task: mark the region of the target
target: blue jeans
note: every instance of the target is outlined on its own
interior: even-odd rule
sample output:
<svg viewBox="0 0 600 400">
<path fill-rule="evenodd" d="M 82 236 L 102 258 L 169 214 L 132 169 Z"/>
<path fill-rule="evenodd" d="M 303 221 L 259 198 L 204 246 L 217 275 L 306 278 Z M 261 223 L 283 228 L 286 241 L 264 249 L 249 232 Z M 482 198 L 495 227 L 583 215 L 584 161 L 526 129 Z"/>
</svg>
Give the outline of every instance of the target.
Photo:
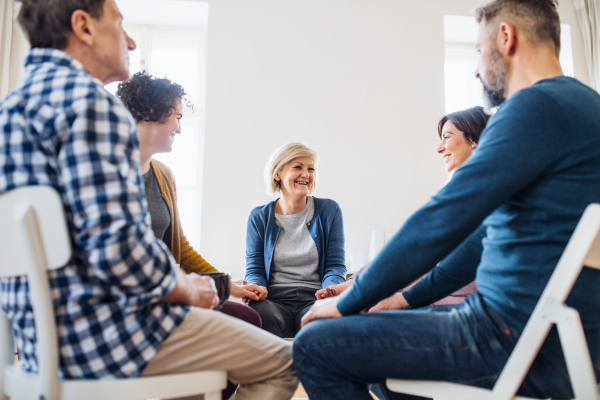
<svg viewBox="0 0 600 400">
<path fill-rule="evenodd" d="M 311 400 L 358 399 L 370 399 L 367 384 L 383 384 L 386 378 L 447 381 L 488 388 L 492 388 L 517 342 L 520 332 L 506 324 L 496 312 L 486 306 L 478 294 L 474 293 L 458 306 L 444 306 L 405 311 L 394 311 L 348 316 L 342 318 L 313 321 L 299 331 L 293 345 L 293 354 L 296 371 Z M 569 399 L 573 397 L 564 360 L 561 355 L 546 349 L 545 343 L 518 393 L 531 397 Z M 417 397 L 391 392 L 386 389 L 387 399 L 417 399 Z M 556 346 L 558 337 L 554 328 L 549 338 Z"/>
</svg>

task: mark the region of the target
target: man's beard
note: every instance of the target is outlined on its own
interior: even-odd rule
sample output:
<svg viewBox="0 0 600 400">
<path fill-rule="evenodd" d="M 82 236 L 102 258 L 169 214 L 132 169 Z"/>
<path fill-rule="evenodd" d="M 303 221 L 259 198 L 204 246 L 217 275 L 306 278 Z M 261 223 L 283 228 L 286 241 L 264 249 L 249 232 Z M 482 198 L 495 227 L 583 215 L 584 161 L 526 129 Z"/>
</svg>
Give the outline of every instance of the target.
<svg viewBox="0 0 600 400">
<path fill-rule="evenodd" d="M 495 48 L 490 55 L 489 62 L 489 67 L 485 72 L 485 82 L 483 77 L 480 78 L 483 86 L 483 95 L 484 111 L 488 114 L 493 114 L 498 106 L 502 104 L 506 99 L 508 75 L 508 65 L 502 61 L 500 52 Z"/>
</svg>

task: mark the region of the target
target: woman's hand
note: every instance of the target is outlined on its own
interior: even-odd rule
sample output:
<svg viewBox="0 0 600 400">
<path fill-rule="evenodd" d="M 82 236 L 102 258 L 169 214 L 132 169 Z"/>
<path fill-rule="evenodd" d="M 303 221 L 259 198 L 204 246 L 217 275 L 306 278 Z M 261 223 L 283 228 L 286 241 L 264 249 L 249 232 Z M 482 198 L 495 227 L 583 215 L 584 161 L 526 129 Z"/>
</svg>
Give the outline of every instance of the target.
<svg viewBox="0 0 600 400">
<path fill-rule="evenodd" d="M 353 280 L 348 280 L 348 281 L 335 285 L 331 285 L 323 289 L 318 290 L 315 295 L 318 300 L 337 296 L 349 287 Z"/>
<path fill-rule="evenodd" d="M 261 301 L 267 298 L 268 294 L 267 288 L 266 287 L 258 286 L 258 293 L 259 297 L 258 301 Z"/>
<path fill-rule="evenodd" d="M 256 301 L 261 301 L 267 298 L 268 292 L 266 288 L 255 284 L 248 285 L 244 279 L 243 283 L 242 288 L 247 288 L 256 295 L 253 297 L 242 297 L 242 302 L 246 304 L 250 303 L 251 300 Z"/>
<path fill-rule="evenodd" d="M 316 298 L 320 300 L 321 299 L 323 299 L 331 297 L 335 297 L 339 295 L 339 294 L 338 290 L 334 287 L 337 285 L 333 285 L 327 287 L 323 289 L 318 290 L 315 294 Z"/>
<path fill-rule="evenodd" d="M 391 296 L 387 298 L 382 300 L 374 306 L 369 309 L 368 313 L 388 310 L 406 310 L 411 308 L 405 299 L 402 293 L 396 293 Z"/>
<path fill-rule="evenodd" d="M 231 296 L 243 299 L 243 303 L 247 303 L 250 299 L 258 302 L 259 298 L 258 291 L 259 286 L 255 284 L 248 285 L 244 280 L 242 285 L 237 285 L 231 282 Z"/>
<path fill-rule="evenodd" d="M 309 313 L 305 314 L 301 321 L 301 326 L 304 327 L 308 323 L 316 319 L 335 318 L 343 317 L 342 316 L 337 307 L 337 303 L 340 297 L 333 297 L 322 300 L 317 300 L 308 312 Z"/>
</svg>

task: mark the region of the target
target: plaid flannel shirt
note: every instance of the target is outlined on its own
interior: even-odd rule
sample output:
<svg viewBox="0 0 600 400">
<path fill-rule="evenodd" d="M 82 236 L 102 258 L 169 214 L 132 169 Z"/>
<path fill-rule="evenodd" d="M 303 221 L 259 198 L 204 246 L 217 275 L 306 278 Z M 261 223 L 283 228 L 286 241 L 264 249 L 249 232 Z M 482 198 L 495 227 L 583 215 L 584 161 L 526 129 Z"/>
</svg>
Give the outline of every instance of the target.
<svg viewBox="0 0 600 400">
<path fill-rule="evenodd" d="M 105 91 L 103 83 L 89 74 L 79 62 L 63 52 L 51 49 L 31 49 L 26 61 L 26 78 L 0 105 L 0 193 L 19 187 L 31 185 L 47 185 L 56 189 L 62 198 L 73 249 L 72 258 L 65 267 L 48 273 L 53 299 L 59 341 L 60 373 L 63 378 L 137 377 L 156 353 L 162 343 L 187 315 L 189 308 L 158 302 L 176 286 L 175 261 L 165 245 L 153 236 L 141 173 L 135 121 L 121 102 Z M 12 322 L 14 338 L 27 371 L 37 371 L 36 336 L 44 332 L 36 332 L 26 277 L 3 278 L 0 286 L 2 307 Z"/>
</svg>

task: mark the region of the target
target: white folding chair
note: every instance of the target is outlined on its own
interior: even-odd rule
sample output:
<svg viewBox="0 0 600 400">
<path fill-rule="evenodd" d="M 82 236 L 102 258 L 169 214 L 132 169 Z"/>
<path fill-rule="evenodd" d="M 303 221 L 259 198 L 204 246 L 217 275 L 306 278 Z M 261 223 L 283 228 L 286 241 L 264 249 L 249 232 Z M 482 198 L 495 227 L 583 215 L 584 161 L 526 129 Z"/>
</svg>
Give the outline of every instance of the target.
<svg viewBox="0 0 600 400">
<path fill-rule="evenodd" d="M 587 207 L 553 273 L 525 328 L 493 389 L 489 390 L 470 386 L 446 382 L 387 379 L 386 383 L 390 390 L 413 395 L 448 400 L 495 400 L 526 399 L 530 398 L 515 395 L 521 384 L 553 324 L 557 326 L 571 382 L 577 400 L 598 400 L 598 389 L 589 352 L 579 314 L 576 310 L 565 305 L 565 301 L 584 266 L 600 270 L 600 204 L 592 204 Z"/>
<path fill-rule="evenodd" d="M 205 394 L 205 400 L 221 400 L 221 392 L 226 386 L 226 373 L 222 371 L 208 371 L 126 379 L 80 380 L 58 380 L 59 364 L 57 330 L 47 274 L 47 270 L 60 268 L 67 263 L 71 255 L 70 241 L 61 201 L 56 191 L 47 186 L 31 186 L 13 190 L 0 195 L 0 276 L 5 277 L 27 275 L 37 335 L 37 354 L 39 366 L 39 374 L 24 373 L 19 362 L 15 362 L 11 325 L 5 314 L 0 315 L 0 394 L 3 400 L 7 400 L 9 396 L 22 400 L 124 400 L 180 397 Z"/>
</svg>

